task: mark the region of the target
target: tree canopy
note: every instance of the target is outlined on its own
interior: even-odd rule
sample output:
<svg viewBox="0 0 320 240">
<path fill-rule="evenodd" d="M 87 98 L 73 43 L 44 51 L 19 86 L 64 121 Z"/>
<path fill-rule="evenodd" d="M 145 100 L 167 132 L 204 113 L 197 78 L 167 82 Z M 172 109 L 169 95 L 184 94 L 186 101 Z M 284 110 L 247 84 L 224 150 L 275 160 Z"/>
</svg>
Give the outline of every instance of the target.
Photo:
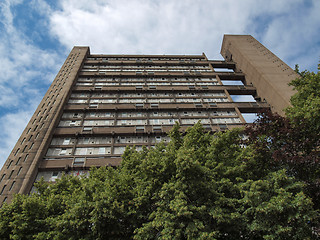
<svg viewBox="0 0 320 240">
<path fill-rule="evenodd" d="M 312 225 L 317 216 L 310 198 L 303 193 L 305 184 L 288 175 L 286 169 L 267 167 L 263 156 L 250 146 L 241 147 L 241 129 L 218 133 L 211 135 L 205 132 L 202 126 L 199 122 L 182 137 L 177 124 L 170 133 L 171 141 L 167 146 L 160 144 L 153 148 L 140 151 L 128 147 L 124 153 L 121 167 L 92 169 L 88 178 L 65 176 L 54 184 L 42 182 L 37 183 L 38 192 L 28 196 L 18 194 L 10 205 L 4 205 L 0 210 L 0 239 L 7 239 L 308 239 L 312 238 Z"/>
<path fill-rule="evenodd" d="M 292 106 L 286 109 L 287 117 L 293 121 L 294 119 L 298 123 L 300 122 L 296 120 L 307 121 L 309 125 L 307 129 L 311 129 L 319 133 L 320 131 L 320 112 L 319 114 L 320 106 L 320 64 L 318 64 L 318 73 L 311 72 L 306 70 L 300 73 L 297 67 L 296 70 L 300 74 L 300 78 L 293 80 L 290 84 L 298 92 L 290 99 Z"/>
<path fill-rule="evenodd" d="M 269 111 L 262 112 L 256 121 L 252 125 L 248 126 L 245 132 L 249 138 L 247 143 L 255 148 L 257 152 L 265 156 L 265 161 L 275 168 L 285 168 L 288 174 L 302 181 L 306 184 L 305 191 L 313 200 L 316 209 L 320 210 L 320 114 L 320 70 L 316 73 L 307 71 L 299 73 L 301 77 L 294 80 L 291 84 L 298 92 L 291 97 L 291 106 L 286 109 L 286 117 L 282 117 Z"/>
<path fill-rule="evenodd" d="M 291 82 L 297 91 L 291 100 L 292 106 L 287 109 L 287 118 L 268 112 L 261 113 L 256 122 L 245 129 L 238 129 L 212 134 L 206 133 L 200 123 L 191 128 L 183 135 L 179 130 L 179 125 L 175 125 L 169 135 L 171 140 L 167 146 L 161 143 L 150 149 L 144 148 L 140 151 L 127 147 L 120 167 L 92 169 L 88 177 L 82 178 L 71 176 L 64 176 L 54 184 L 41 181 L 36 184 L 38 191 L 31 195 L 16 195 L 11 204 L 5 204 L 0 210 L 0 239 L 196 239 L 315 239 L 319 236 L 320 182 L 319 178 L 320 120 L 320 73 L 304 72 L 300 73 L 301 77 Z"/>
</svg>

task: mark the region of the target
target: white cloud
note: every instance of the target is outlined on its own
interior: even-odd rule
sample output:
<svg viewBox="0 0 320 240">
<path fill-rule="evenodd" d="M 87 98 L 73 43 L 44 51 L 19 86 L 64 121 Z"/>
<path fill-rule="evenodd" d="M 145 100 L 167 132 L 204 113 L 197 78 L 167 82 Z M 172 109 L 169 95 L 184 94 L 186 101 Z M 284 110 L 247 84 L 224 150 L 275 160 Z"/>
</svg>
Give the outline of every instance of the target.
<svg viewBox="0 0 320 240">
<path fill-rule="evenodd" d="M 318 57 L 314 56 L 320 51 L 308 51 L 316 42 L 319 25 L 319 0 L 307 1 L 314 6 L 308 9 L 303 0 L 288 0 L 280 1 L 276 0 L 264 1 L 247 0 L 241 1 L 230 0 L 218 1 L 203 0 L 167 1 L 162 0 L 156 1 L 136 0 L 86 1 L 66 0 L 60 2 L 61 8 L 50 16 L 51 33 L 63 44 L 70 49 L 75 45 L 89 45 L 93 53 L 114 53 L 195 54 L 200 54 L 204 52 L 211 58 L 220 58 L 219 53 L 223 34 L 250 34 L 256 37 L 284 60 L 288 60 L 291 67 L 297 62 L 309 68 L 313 62 L 318 62 Z M 310 54 L 310 60 L 304 64 L 300 61 L 306 61 L 304 54 Z M 265 26 L 261 26 L 260 18 L 267 18 Z"/>
<path fill-rule="evenodd" d="M 31 0 L 30 3 L 32 8 L 36 10 L 39 14 L 49 16 L 51 14 L 52 10 L 49 4 L 43 0 Z"/>
<path fill-rule="evenodd" d="M 20 111 L 16 113 L 11 114 L 7 114 L 4 116 L 0 118 L 0 129 L 1 133 L 0 146 L 0 166 L 2 166 L 6 160 L 11 151 L 15 145 L 20 136 L 24 129 L 24 128 L 31 117 L 33 112 L 33 111 L 32 107 L 30 110 L 26 111 Z"/>
<path fill-rule="evenodd" d="M 83 1 L 78 7 L 72 0 L 69 1 L 63 1 L 61 11 L 54 12 L 51 16 L 51 21 L 52 33 L 66 46 L 71 49 L 73 45 L 90 45 L 93 52 L 117 53 L 154 53 L 163 54 L 176 53 L 185 54 L 189 53 L 196 54 L 201 54 L 204 50 L 208 54 L 218 55 L 223 33 L 242 32 L 246 26 L 246 18 L 245 9 L 241 4 L 231 1 L 216 2 L 210 1 L 141 1 L 137 0 L 127 1 L 108 1 L 108 4 L 95 2 L 92 6 L 90 1 L 86 5 Z"/>
<path fill-rule="evenodd" d="M 8 107 L 17 106 L 18 102 L 18 97 L 14 91 L 13 89 L 9 89 L 4 86 L 1 86 L 0 84 L 0 105 L 2 105 Z"/>
<path fill-rule="evenodd" d="M 319 59 L 320 47 L 318 41 L 320 29 L 320 1 L 309 1 L 310 5 L 309 7 L 304 7 L 304 1 L 296 1 L 296 4 L 291 4 L 284 8 L 283 9 L 280 15 L 272 19 L 261 41 L 265 44 L 281 58 L 287 62 L 292 68 L 297 62 L 301 67 L 301 69 L 312 68 L 315 70 Z"/>
<path fill-rule="evenodd" d="M 53 79 L 52 74 L 57 71 L 58 67 L 62 61 L 62 57 L 57 55 L 55 52 L 43 50 L 32 43 L 32 39 L 14 26 L 14 19 L 20 16 L 14 15 L 12 9 L 17 5 L 22 3 L 22 1 L 4 1 L 0 3 L 0 28 L 1 32 L 0 39 L 0 61 L 1 65 L 0 86 L 0 111 L 1 115 L 0 122 L 0 143 L 0 164 L 5 161 L 13 147 L 15 142 L 25 127 L 33 111 L 44 94 L 42 88 L 46 88 Z"/>
</svg>

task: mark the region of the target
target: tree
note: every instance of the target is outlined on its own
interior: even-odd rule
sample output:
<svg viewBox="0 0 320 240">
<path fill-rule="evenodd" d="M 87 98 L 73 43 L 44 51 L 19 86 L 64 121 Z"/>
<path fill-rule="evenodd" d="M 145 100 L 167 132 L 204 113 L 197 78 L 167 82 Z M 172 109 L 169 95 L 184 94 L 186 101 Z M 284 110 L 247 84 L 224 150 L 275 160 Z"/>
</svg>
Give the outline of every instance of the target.
<svg viewBox="0 0 320 240">
<path fill-rule="evenodd" d="M 139 151 L 128 147 L 124 153 L 121 167 L 92 169 L 88 178 L 65 176 L 54 185 L 43 182 L 37 183 L 38 193 L 28 196 L 18 194 L 10 205 L 4 205 L 0 210 L 0 239 L 7 239 L 211 239 L 309 239 L 313 238 L 311 226 L 318 214 L 313 209 L 311 200 L 303 192 L 304 184 L 288 174 L 284 168 L 265 168 L 264 157 L 250 145 L 245 148 L 241 147 L 241 129 L 217 133 L 213 135 L 204 132 L 203 126 L 199 122 L 183 136 L 176 124 L 170 134 L 171 140 L 167 147 L 162 143 L 153 148 Z"/>
<path fill-rule="evenodd" d="M 298 93 L 291 97 L 291 102 L 292 106 L 286 109 L 287 117 L 295 123 L 299 125 L 299 120 L 307 121 L 309 125 L 307 129 L 313 130 L 319 134 L 320 130 L 320 112 L 319 114 L 320 106 L 320 64 L 318 64 L 318 73 L 311 72 L 306 70 L 300 73 L 297 67 L 297 70 L 301 77 L 296 79 L 290 83 Z"/>
<path fill-rule="evenodd" d="M 271 168 L 286 168 L 288 174 L 304 182 L 306 186 L 304 191 L 312 198 L 316 209 L 320 209 L 320 156 L 319 152 L 320 148 L 320 64 L 318 73 L 306 71 L 299 73 L 301 77 L 294 80 L 291 84 L 297 92 L 291 99 L 292 106 L 286 109 L 286 117 L 282 117 L 269 111 L 262 112 L 257 120 L 251 125 L 247 127 L 246 132 L 248 139 L 247 144 L 251 144 L 259 153 L 265 157 L 265 161 Z M 298 68 L 295 69 L 298 73 Z"/>
</svg>

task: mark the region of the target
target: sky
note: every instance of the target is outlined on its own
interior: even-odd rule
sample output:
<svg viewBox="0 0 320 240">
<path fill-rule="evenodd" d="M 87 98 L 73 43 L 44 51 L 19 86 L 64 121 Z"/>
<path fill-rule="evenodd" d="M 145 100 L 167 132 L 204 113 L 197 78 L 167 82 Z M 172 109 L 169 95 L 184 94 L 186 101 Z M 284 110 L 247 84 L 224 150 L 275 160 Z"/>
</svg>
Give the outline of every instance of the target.
<svg viewBox="0 0 320 240">
<path fill-rule="evenodd" d="M 91 53 L 128 54 L 200 54 L 205 53 L 209 59 L 223 59 L 220 55 L 220 48 L 224 34 L 249 34 L 253 36 L 292 68 L 298 63 L 301 70 L 316 71 L 320 56 L 320 0 L 175 0 L 54 0 L 49 1 L 41 0 L 0 0 L 0 6 L 0 167 L 4 163 L 35 110 L 73 46 L 90 46 Z"/>
</svg>

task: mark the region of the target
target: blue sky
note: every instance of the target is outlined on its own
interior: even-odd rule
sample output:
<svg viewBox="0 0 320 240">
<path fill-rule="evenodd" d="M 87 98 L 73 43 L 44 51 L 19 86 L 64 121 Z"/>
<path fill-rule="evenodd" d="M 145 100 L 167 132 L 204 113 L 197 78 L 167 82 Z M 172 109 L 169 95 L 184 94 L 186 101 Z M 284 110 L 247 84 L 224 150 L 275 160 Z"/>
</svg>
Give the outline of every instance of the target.
<svg viewBox="0 0 320 240">
<path fill-rule="evenodd" d="M 74 45 L 83 45 L 90 46 L 92 53 L 143 54 L 200 54 L 204 51 L 210 59 L 221 59 L 220 50 L 223 34 L 251 34 L 280 58 L 293 68 L 295 64 L 299 64 L 301 69 L 316 71 L 320 55 L 320 0 L 314 0 L 226 0 L 222 1 L 214 0 L 93 0 L 58 0 L 54 1 L 36 0 L 1 0 L 0 5 L 0 149 L 0 165 L 2 166 L 41 99 L 63 63 L 66 57 Z"/>
</svg>

